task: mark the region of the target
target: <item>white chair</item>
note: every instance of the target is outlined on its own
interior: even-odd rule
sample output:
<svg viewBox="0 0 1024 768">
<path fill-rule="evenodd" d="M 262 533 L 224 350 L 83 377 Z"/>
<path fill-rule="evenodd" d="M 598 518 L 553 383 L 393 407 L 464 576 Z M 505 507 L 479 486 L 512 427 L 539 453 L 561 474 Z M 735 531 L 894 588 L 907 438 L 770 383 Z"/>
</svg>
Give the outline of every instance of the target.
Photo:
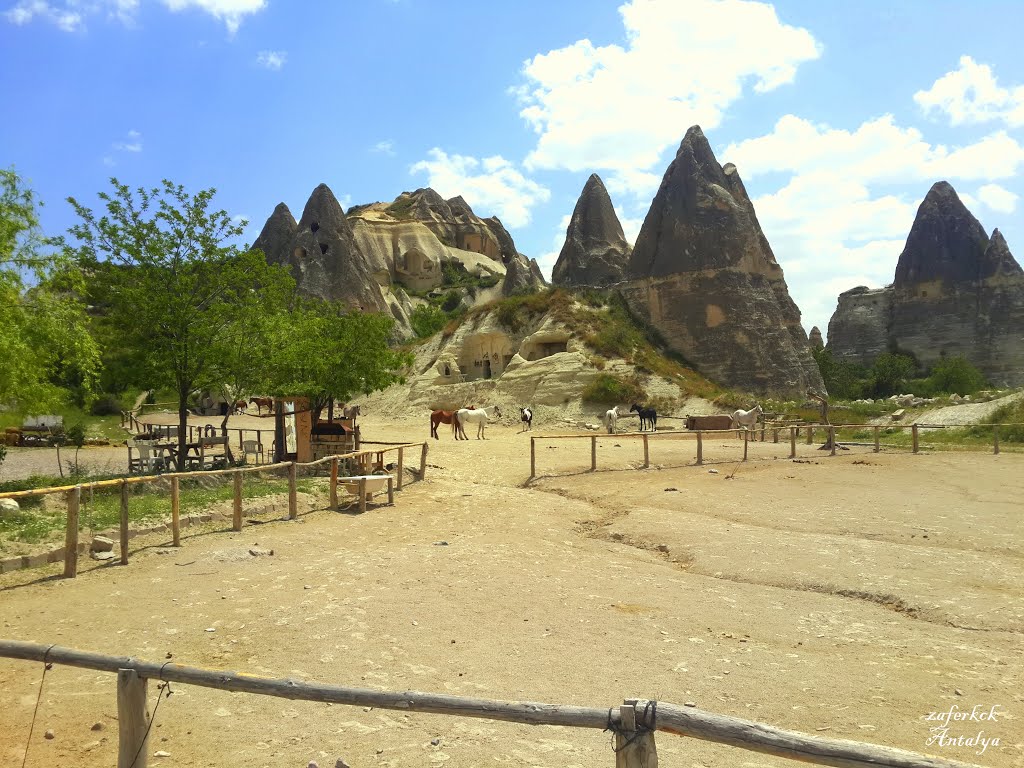
<svg viewBox="0 0 1024 768">
<path fill-rule="evenodd" d="M 242 444 L 243 452 L 243 461 L 248 464 L 248 458 L 251 454 L 255 457 L 255 463 L 260 464 L 265 463 L 265 453 L 262 444 L 257 440 L 243 440 Z"/>
</svg>

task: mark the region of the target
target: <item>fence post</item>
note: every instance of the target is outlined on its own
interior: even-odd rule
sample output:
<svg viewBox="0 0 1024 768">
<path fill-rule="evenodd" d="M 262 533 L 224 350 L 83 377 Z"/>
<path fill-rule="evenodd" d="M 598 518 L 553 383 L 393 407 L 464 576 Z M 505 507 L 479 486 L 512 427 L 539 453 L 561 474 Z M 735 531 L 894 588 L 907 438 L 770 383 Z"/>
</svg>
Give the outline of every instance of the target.
<svg viewBox="0 0 1024 768">
<path fill-rule="evenodd" d="M 773 428 L 773 443 L 778 443 L 779 441 L 779 428 L 775 427 L 777 428 Z"/>
<path fill-rule="evenodd" d="M 428 445 L 425 441 L 422 445 L 421 455 L 420 472 L 420 480 L 422 481 L 425 476 L 427 454 L 428 452 Z"/>
<path fill-rule="evenodd" d="M 998 455 L 1000 452 L 999 444 L 998 425 L 994 425 L 993 428 L 994 454 Z"/>
<path fill-rule="evenodd" d="M 402 490 L 403 483 L 404 463 L 404 447 L 398 447 L 397 470 L 397 490 Z"/>
<path fill-rule="evenodd" d="M 240 470 L 235 470 L 233 474 L 234 486 L 232 531 L 242 531 L 242 474 Z"/>
<path fill-rule="evenodd" d="M 338 458 L 333 458 L 331 462 L 330 487 L 330 505 L 332 509 L 336 509 L 338 506 Z"/>
<path fill-rule="evenodd" d="M 743 439 L 744 443 L 743 450 L 743 461 L 747 461 L 748 455 L 749 431 L 747 428 L 743 428 Z"/>
<path fill-rule="evenodd" d="M 796 440 L 798 429 L 797 427 L 790 427 L 790 459 L 796 459 Z"/>
<path fill-rule="evenodd" d="M 657 768 L 658 763 L 653 731 L 646 728 L 641 732 L 637 733 L 636 712 L 640 705 L 637 700 L 627 700 L 619 709 L 621 729 L 615 733 L 615 744 L 616 768 Z"/>
<path fill-rule="evenodd" d="M 122 565 L 128 565 L 129 516 L 128 493 L 128 484 L 126 480 L 121 482 L 120 515 L 120 561 Z"/>
<path fill-rule="evenodd" d="M 531 436 L 530 441 L 530 479 L 534 478 L 536 475 L 536 463 L 535 442 L 535 438 Z"/>
<path fill-rule="evenodd" d="M 592 462 L 591 471 L 596 471 L 597 467 L 597 437 L 592 435 L 591 439 L 592 443 L 591 448 L 591 456 Z"/>
<path fill-rule="evenodd" d="M 879 454 L 880 450 L 880 426 L 875 425 L 874 430 L 874 452 Z"/>
<path fill-rule="evenodd" d="M 806 444 L 812 444 L 813 438 L 813 427 L 809 425 L 806 429 Z"/>
<path fill-rule="evenodd" d="M 764 424 L 763 423 L 760 432 L 760 442 L 765 442 L 766 438 L 766 428 Z"/>
<path fill-rule="evenodd" d="M 180 546 L 180 491 L 179 478 L 175 476 L 171 478 L 171 504 L 172 526 L 172 545 L 176 547 Z"/>
<path fill-rule="evenodd" d="M 648 435 L 644 434 L 643 437 L 644 459 L 644 467 L 647 468 L 649 467 L 649 452 Z"/>
<path fill-rule="evenodd" d="M 65 555 L 64 578 L 73 578 L 77 576 L 78 545 L 79 533 L 78 528 L 81 487 L 77 486 L 67 492 L 67 514 L 65 548 Z"/>
<path fill-rule="evenodd" d="M 297 501 L 296 478 L 296 462 L 292 461 L 289 465 L 288 471 L 289 501 L 289 519 L 297 519 Z"/>
<path fill-rule="evenodd" d="M 831 451 L 830 455 L 834 456 L 836 453 L 835 427 L 830 425 L 829 428 L 829 439 L 830 443 Z"/>
<path fill-rule="evenodd" d="M 393 479 L 389 474 L 387 482 L 388 496 L 388 501 L 389 505 L 394 505 L 394 494 Z"/>
<path fill-rule="evenodd" d="M 148 742 L 149 720 L 146 708 L 147 680 L 140 677 L 134 669 L 119 669 L 117 680 L 118 737 L 119 746 L 117 768 L 145 768 L 148 764 Z"/>
<path fill-rule="evenodd" d="M 696 465 L 703 465 L 703 452 L 702 437 L 702 433 L 699 429 L 696 434 L 697 434 L 697 454 Z"/>
<path fill-rule="evenodd" d="M 919 443 L 918 426 L 915 422 L 912 426 L 912 453 L 917 454 L 919 450 Z"/>
<path fill-rule="evenodd" d="M 359 504 L 359 509 L 361 513 L 365 513 L 367 508 L 366 501 L 366 478 L 361 478 L 358 482 Z"/>
</svg>

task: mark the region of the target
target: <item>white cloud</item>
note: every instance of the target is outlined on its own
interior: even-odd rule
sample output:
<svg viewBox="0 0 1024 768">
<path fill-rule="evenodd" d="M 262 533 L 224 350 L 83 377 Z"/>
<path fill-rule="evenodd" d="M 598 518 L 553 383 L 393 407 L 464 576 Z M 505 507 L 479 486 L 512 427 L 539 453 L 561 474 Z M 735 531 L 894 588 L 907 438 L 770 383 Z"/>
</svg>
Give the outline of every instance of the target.
<svg viewBox="0 0 1024 768">
<path fill-rule="evenodd" d="M 619 7 L 627 38 L 627 45 L 595 46 L 589 39 L 527 59 L 522 70 L 524 82 L 514 90 L 522 104 L 521 115 L 538 135 L 537 143 L 526 159 L 526 168 L 561 168 L 577 172 L 606 168 L 619 172 L 618 186 L 629 189 L 631 184 L 649 184 L 648 174 L 664 151 L 678 140 L 687 126 L 698 123 L 708 130 L 718 125 L 726 109 L 740 97 L 748 84 L 761 93 L 793 81 L 798 64 L 819 57 L 822 48 L 807 30 L 783 24 L 770 4 L 741 0 L 633 0 Z"/>
<path fill-rule="evenodd" d="M 390 156 L 395 156 L 394 144 L 393 140 L 388 139 L 377 142 L 370 150 L 370 152 L 384 154 Z"/>
<path fill-rule="evenodd" d="M 978 198 L 990 209 L 997 212 L 1010 214 L 1015 210 L 1018 195 L 997 184 L 987 184 L 978 189 L 977 194 Z"/>
<path fill-rule="evenodd" d="M 3 14 L 9 22 L 19 26 L 27 24 L 37 18 L 52 24 L 64 31 L 73 32 L 82 28 L 84 21 L 83 15 L 74 8 L 71 2 L 62 7 L 52 5 L 45 0 L 22 0 Z"/>
<path fill-rule="evenodd" d="M 427 172 L 429 185 L 445 198 L 462 195 L 477 212 L 493 210 L 507 227 L 514 228 L 526 226 L 531 220 L 531 210 L 536 204 L 546 202 L 550 197 L 549 190 L 525 176 L 503 157 L 495 156 L 481 159 L 455 154 L 450 156 L 438 147 L 429 150 L 430 159 L 417 162 L 410 169 L 411 173 Z"/>
<path fill-rule="evenodd" d="M 959 59 L 959 68 L 942 76 L 934 82 L 930 89 L 914 93 L 914 99 L 927 115 L 936 111 L 947 115 L 952 125 L 973 124 L 1000 120 L 1012 127 L 1024 125 L 1024 85 L 1005 87 L 999 85 L 997 79 L 988 65 L 976 63 L 969 55 Z"/>
<path fill-rule="evenodd" d="M 258 52 L 256 60 L 257 64 L 270 70 L 278 71 L 283 67 L 287 60 L 287 51 L 273 51 L 267 50 Z"/>
<path fill-rule="evenodd" d="M 266 6 L 266 0 L 161 0 L 173 13 L 192 8 L 197 8 L 224 22 L 230 35 L 235 35 L 244 17 L 262 11 Z"/>
<path fill-rule="evenodd" d="M 138 153 L 142 152 L 143 146 L 141 133 L 135 130 L 128 130 L 128 141 L 117 142 L 113 143 L 112 148 L 116 151 L 134 153 Z"/>
</svg>

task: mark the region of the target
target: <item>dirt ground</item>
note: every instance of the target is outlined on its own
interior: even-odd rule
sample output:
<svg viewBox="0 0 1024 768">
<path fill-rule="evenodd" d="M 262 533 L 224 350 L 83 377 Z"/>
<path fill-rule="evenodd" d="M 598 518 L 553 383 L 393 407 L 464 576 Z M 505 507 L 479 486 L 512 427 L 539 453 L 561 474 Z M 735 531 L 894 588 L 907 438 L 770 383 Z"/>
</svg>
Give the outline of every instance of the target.
<svg viewBox="0 0 1024 768">
<path fill-rule="evenodd" d="M 787 461 L 789 444 L 754 443 L 748 464 L 737 463 L 743 443 L 723 438 L 705 441 L 705 466 L 693 466 L 693 440 L 651 439 L 651 469 L 642 470 L 642 442 L 632 437 L 599 435 L 597 473 L 590 473 L 590 440 L 537 441 L 538 479 L 529 485 L 529 437 L 509 424 L 488 427 L 486 441 L 431 441 L 427 480 L 408 484 L 393 507 L 379 506 L 362 515 L 322 510 L 233 532 L 223 530 L 187 531 L 180 550 L 156 536 L 135 540 L 128 567 L 85 561 L 73 582 L 52 578 L 58 566 L 0 576 L 2 636 L 177 663 L 357 686 L 608 707 L 636 697 L 686 704 L 818 735 L 878 743 L 990 766 L 1024 766 L 1024 532 L 1020 500 L 1024 487 L 1024 456 L 950 453 L 913 455 L 857 448 L 833 458 L 801 442 L 799 462 Z M 170 752 L 150 765 L 332 766 L 339 756 L 352 766 L 613 765 L 609 733 L 316 704 L 175 685 L 156 715 L 150 749 Z M 46 676 L 27 765 L 110 766 L 117 760 L 115 678 L 109 674 L 56 665 Z M 41 664 L 0 660 L 0 765 L 20 765 L 39 688 Z M 784 765 L 789 762 L 661 733 L 656 740 L 664 766 Z M 949 723 L 948 737 L 1000 739 L 985 746 L 939 745 L 928 714 L 977 706 L 995 719 Z M 426 421 L 389 422 L 363 417 L 363 438 L 423 440 Z M 274 550 L 274 556 L 249 556 L 252 545 Z"/>
</svg>

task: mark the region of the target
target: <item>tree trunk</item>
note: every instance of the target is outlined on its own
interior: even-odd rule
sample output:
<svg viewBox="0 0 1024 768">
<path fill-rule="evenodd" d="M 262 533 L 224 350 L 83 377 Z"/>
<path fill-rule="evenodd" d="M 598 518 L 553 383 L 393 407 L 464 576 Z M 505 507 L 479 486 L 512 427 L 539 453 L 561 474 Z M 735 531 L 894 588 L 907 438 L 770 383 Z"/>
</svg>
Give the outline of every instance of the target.
<svg viewBox="0 0 1024 768">
<path fill-rule="evenodd" d="M 185 471 L 186 447 L 188 440 L 188 427 L 187 423 L 188 411 L 188 396 L 190 388 L 186 386 L 179 386 L 178 420 L 178 449 L 176 459 L 176 469 L 180 472 Z"/>
<path fill-rule="evenodd" d="M 823 396 L 809 389 L 806 394 L 813 399 L 819 402 L 820 408 L 820 424 L 830 426 L 829 415 L 829 404 L 827 399 Z M 832 450 L 832 430 L 826 430 L 826 442 L 818 450 Z"/>
</svg>

